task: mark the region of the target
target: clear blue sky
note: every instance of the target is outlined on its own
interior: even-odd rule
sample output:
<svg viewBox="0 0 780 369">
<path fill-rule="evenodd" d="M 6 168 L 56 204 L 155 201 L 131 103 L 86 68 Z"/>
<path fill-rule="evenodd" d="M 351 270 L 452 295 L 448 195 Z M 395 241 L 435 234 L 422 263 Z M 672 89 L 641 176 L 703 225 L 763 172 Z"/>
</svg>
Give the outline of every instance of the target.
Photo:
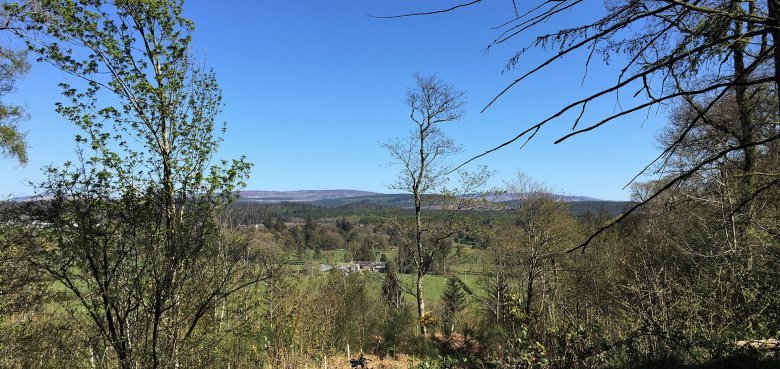
<svg viewBox="0 0 780 369">
<path fill-rule="evenodd" d="M 488 1 L 468 9 L 437 16 L 384 20 L 366 16 L 417 11 L 430 2 L 400 1 L 188 1 L 184 13 L 195 22 L 194 45 L 196 55 L 202 53 L 217 73 L 226 105 L 221 118 L 229 124 L 221 156 L 245 155 L 255 166 L 247 189 L 264 190 L 327 189 L 345 188 L 386 193 L 399 168 L 388 166 L 389 157 L 379 144 L 391 138 L 405 135 L 411 127 L 403 100 L 406 88 L 413 86 L 412 73 L 433 74 L 467 92 L 469 102 L 464 119 L 443 128 L 466 152 L 452 161 L 456 163 L 506 140 L 567 103 L 613 81 L 619 58 L 608 66 L 597 59 L 592 63 L 585 85 L 581 85 L 584 68 L 581 53 L 558 63 L 512 90 L 484 113 L 479 112 L 503 87 L 546 55 L 540 50 L 526 56 L 515 71 L 502 73 L 503 64 L 515 51 L 531 42 L 527 36 L 484 52 L 499 31 L 492 28 L 513 17 L 511 1 Z M 479 160 L 497 172 L 490 184 L 500 186 L 519 170 L 559 192 L 615 200 L 629 199 L 629 191 L 621 188 L 659 152 L 653 138 L 664 120 L 664 113 L 639 114 L 555 146 L 552 141 L 571 130 L 571 115 L 549 125 L 521 151 L 517 144 Z M 60 99 L 58 83 L 68 77 L 48 66 L 35 64 L 10 100 L 25 103 L 32 118 L 22 125 L 28 131 L 30 163 L 22 168 L 11 160 L 0 161 L 0 196 L 33 194 L 27 182 L 42 179 L 41 167 L 74 158 L 74 128 L 54 112 L 54 103 Z M 569 25 L 596 17 L 602 11 L 601 2 L 590 2 L 546 29 Z M 618 102 L 613 97 L 593 106 L 584 124 L 615 110 Z"/>
</svg>

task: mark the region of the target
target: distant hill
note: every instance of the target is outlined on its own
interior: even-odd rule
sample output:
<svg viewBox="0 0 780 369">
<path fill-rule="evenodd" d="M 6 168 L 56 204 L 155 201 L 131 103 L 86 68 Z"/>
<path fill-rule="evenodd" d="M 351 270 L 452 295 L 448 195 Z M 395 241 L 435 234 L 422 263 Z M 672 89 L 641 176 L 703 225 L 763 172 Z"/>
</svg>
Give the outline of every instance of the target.
<svg viewBox="0 0 780 369">
<path fill-rule="evenodd" d="M 373 192 L 339 189 L 334 190 L 309 190 L 287 191 L 240 191 L 240 201 L 245 202 L 312 202 L 335 199 L 381 195 Z"/>
<path fill-rule="evenodd" d="M 311 190 L 289 191 L 241 191 L 239 202 L 244 203 L 264 203 L 268 204 L 289 202 L 294 203 L 306 203 L 311 205 L 332 208 L 350 205 L 385 206 L 394 208 L 409 209 L 413 207 L 413 199 L 411 194 L 386 194 L 364 191 L 341 189 L 337 190 Z M 554 195 L 554 197 L 561 201 L 569 202 L 572 213 L 580 215 L 590 211 L 594 213 L 602 211 L 612 215 L 620 214 L 629 202 L 621 201 L 607 201 L 585 196 L 563 195 Z M 509 203 L 526 198 L 531 194 L 501 193 L 487 196 L 489 200 L 496 203 Z"/>
<path fill-rule="evenodd" d="M 403 209 L 413 209 L 413 199 L 411 194 L 386 194 L 366 191 L 343 189 L 335 189 L 333 190 L 265 191 L 257 191 L 253 190 L 240 192 L 239 203 L 252 204 L 302 203 L 327 208 L 333 208 L 351 205 L 356 206 L 388 207 Z M 572 213 L 579 215 L 589 212 L 595 213 L 604 212 L 613 216 L 621 213 L 629 203 L 624 201 L 608 201 L 585 196 L 563 195 L 554 195 L 558 200 L 570 203 Z M 531 194 L 503 193 L 488 195 L 488 200 L 495 203 L 510 204 L 515 201 L 527 198 Z M 49 200 L 49 197 L 20 197 L 10 200 L 20 202 L 36 200 Z"/>
<path fill-rule="evenodd" d="M 493 202 L 506 203 L 519 200 L 525 199 L 533 195 L 533 193 L 501 193 L 495 194 L 488 195 L 488 199 Z M 566 195 L 552 194 L 553 197 L 561 201 L 569 202 L 592 201 L 607 201 L 599 199 L 585 196 Z"/>
<path fill-rule="evenodd" d="M 314 205 L 330 207 L 359 204 L 364 205 L 376 205 L 403 208 L 413 208 L 413 198 L 411 194 L 386 194 L 374 193 L 376 194 L 351 197 L 325 199 L 313 202 Z"/>
<path fill-rule="evenodd" d="M 335 190 L 308 190 L 286 191 L 240 191 L 240 201 L 245 202 L 314 202 L 324 206 L 337 206 L 355 203 L 369 203 L 393 205 L 411 204 L 412 194 L 385 194 L 365 191 L 342 189 Z M 525 193 L 501 193 L 488 195 L 488 200 L 492 202 L 503 203 L 521 200 L 532 195 Z M 561 195 L 555 194 L 555 198 L 561 201 L 572 202 L 599 202 L 603 200 L 585 196 Z"/>
</svg>

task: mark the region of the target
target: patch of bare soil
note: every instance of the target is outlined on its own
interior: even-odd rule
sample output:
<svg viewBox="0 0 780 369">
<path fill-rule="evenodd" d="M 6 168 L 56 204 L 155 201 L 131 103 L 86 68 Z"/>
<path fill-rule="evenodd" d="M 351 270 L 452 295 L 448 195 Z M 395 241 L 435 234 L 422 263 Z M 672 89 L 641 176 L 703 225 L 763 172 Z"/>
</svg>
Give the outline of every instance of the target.
<svg viewBox="0 0 780 369">
<path fill-rule="evenodd" d="M 374 355 L 364 355 L 367 360 L 366 369 L 406 369 L 413 368 L 418 361 L 413 357 L 405 355 L 398 355 L 394 358 L 388 357 L 381 359 Z M 327 367 L 325 366 L 325 362 L 315 363 L 308 366 L 309 369 L 351 369 L 351 367 L 348 358 L 342 356 L 338 357 L 327 357 Z M 351 358 L 356 360 L 356 357 Z"/>
</svg>

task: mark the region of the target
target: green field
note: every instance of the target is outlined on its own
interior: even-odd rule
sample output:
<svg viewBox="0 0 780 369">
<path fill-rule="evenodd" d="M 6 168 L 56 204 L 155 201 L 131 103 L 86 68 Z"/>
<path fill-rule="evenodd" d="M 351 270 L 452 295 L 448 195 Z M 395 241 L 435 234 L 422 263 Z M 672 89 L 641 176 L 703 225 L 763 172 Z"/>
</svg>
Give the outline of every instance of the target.
<svg viewBox="0 0 780 369">
<path fill-rule="evenodd" d="M 480 275 L 476 274 L 482 271 L 480 250 L 475 250 L 467 245 L 460 245 L 459 257 L 452 257 L 451 266 L 446 267 L 451 274 L 443 275 L 429 274 L 424 277 L 424 284 L 423 295 L 426 305 L 426 309 L 438 314 L 442 306 L 441 298 L 447 282 L 447 278 L 451 275 L 457 276 L 467 287 L 467 295 L 470 300 L 475 300 L 479 298 L 481 292 L 479 284 Z M 291 255 L 287 262 L 288 266 L 294 273 L 299 274 L 300 283 L 306 284 L 315 278 L 320 278 L 323 274 L 318 271 L 319 264 L 326 264 L 335 267 L 349 259 L 347 250 L 343 249 L 321 251 L 319 258 L 314 259 L 314 252 L 310 249 L 300 258 L 296 255 Z M 380 298 L 385 273 L 359 272 L 366 280 L 367 290 L 373 297 Z M 415 274 L 398 274 L 405 288 L 404 298 L 410 306 L 415 306 Z M 388 260 L 396 259 L 397 254 L 397 248 L 380 250 L 376 252 L 376 261 L 383 253 Z M 307 269 L 315 272 L 307 275 Z M 340 271 L 331 271 L 336 274 Z"/>
</svg>

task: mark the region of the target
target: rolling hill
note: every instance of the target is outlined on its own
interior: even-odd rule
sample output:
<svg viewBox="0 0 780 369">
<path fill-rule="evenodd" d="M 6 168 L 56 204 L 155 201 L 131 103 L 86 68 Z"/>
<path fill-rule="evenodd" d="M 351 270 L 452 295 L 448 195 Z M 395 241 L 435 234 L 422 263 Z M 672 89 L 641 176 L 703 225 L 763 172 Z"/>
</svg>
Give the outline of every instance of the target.
<svg viewBox="0 0 780 369">
<path fill-rule="evenodd" d="M 315 206 L 328 207 L 338 207 L 348 205 L 362 205 L 383 206 L 406 209 L 412 208 L 413 204 L 412 194 L 387 194 L 356 190 L 339 189 L 335 190 L 311 190 L 289 191 L 241 191 L 239 202 L 244 203 L 263 203 L 267 204 L 282 203 L 307 203 Z M 578 215 L 588 212 L 596 212 L 603 211 L 611 215 L 615 215 L 621 213 L 629 202 L 621 201 L 608 201 L 585 196 L 561 195 L 554 195 L 557 199 L 570 203 L 571 212 Z M 519 199 L 527 198 L 530 194 L 523 194 L 501 193 L 487 196 L 489 200 L 496 203 L 503 203 L 508 204 Z"/>
</svg>

